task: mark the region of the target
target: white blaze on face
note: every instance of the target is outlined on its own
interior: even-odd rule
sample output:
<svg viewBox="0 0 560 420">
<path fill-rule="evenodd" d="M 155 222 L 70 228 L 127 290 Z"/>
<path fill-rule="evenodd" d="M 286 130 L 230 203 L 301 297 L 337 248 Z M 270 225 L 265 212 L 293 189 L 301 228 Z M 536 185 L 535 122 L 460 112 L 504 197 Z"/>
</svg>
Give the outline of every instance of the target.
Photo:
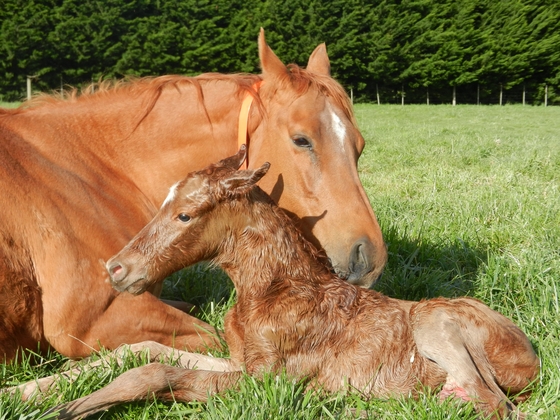
<svg viewBox="0 0 560 420">
<path fill-rule="evenodd" d="M 176 182 L 170 189 L 170 190 L 161 207 L 163 207 L 168 203 L 172 201 L 175 197 L 178 185 L 179 185 L 179 182 Z"/>
</svg>

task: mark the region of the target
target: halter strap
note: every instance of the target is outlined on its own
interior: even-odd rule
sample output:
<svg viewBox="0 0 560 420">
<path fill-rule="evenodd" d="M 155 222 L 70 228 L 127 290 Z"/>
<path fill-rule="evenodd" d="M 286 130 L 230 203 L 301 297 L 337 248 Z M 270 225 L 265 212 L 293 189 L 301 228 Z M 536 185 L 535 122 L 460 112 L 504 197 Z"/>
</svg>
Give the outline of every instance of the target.
<svg viewBox="0 0 560 420">
<path fill-rule="evenodd" d="M 238 151 L 242 144 L 245 144 L 247 149 L 247 154 L 243 164 L 242 164 L 240 169 L 248 169 L 249 148 L 248 125 L 248 121 L 250 109 L 254 99 L 254 96 L 248 93 L 247 93 L 242 103 L 239 116 L 238 131 Z M 253 89 L 258 92 L 259 89 L 262 84 L 262 80 L 253 84 Z"/>
</svg>

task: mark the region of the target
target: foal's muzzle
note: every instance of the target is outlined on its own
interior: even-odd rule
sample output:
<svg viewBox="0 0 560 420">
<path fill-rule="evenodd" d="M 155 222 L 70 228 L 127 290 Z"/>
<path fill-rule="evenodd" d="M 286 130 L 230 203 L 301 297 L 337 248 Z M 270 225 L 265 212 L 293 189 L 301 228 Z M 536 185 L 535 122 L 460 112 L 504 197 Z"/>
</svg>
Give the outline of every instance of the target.
<svg viewBox="0 0 560 420">
<path fill-rule="evenodd" d="M 109 260 L 106 265 L 106 268 L 109 274 L 113 288 L 120 292 L 126 291 L 133 294 L 139 294 L 145 291 L 148 286 L 145 274 L 135 273 L 131 272 L 127 265 L 116 260 Z"/>
</svg>

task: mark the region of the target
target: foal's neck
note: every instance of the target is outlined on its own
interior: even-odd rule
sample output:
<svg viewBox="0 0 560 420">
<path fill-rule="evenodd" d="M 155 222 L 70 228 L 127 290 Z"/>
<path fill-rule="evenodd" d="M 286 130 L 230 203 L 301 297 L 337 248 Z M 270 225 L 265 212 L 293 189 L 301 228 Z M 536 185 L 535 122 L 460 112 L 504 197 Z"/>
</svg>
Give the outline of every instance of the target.
<svg viewBox="0 0 560 420">
<path fill-rule="evenodd" d="M 317 250 L 301 234 L 292 221 L 282 210 L 278 208 L 262 190 L 256 189 L 246 198 L 229 204 L 228 221 L 236 220 L 230 224 L 235 226 L 230 240 L 226 239 L 219 256 L 215 260 L 228 274 L 234 283 L 239 297 L 248 292 L 254 296 L 265 291 L 273 282 L 312 283 L 332 276 L 326 265 L 321 261 Z"/>
</svg>

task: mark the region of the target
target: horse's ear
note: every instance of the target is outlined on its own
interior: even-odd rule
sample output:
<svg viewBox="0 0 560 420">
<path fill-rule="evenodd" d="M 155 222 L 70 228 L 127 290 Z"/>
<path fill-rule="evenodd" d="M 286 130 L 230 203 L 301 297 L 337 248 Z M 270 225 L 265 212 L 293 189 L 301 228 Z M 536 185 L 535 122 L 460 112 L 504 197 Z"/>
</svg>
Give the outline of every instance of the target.
<svg viewBox="0 0 560 420">
<path fill-rule="evenodd" d="M 256 184 L 268 171 L 270 167 L 270 163 L 266 162 L 259 168 L 254 170 L 253 169 L 237 171 L 219 181 L 222 192 L 225 197 L 234 197 L 248 193 Z"/>
<path fill-rule="evenodd" d="M 326 44 L 322 43 L 316 47 L 310 56 L 308 61 L 307 70 L 313 73 L 329 76 L 331 75 L 330 61 L 327 53 Z"/>
<path fill-rule="evenodd" d="M 270 77 L 275 78 L 282 78 L 288 76 L 288 72 L 287 68 L 266 43 L 264 29 L 262 27 L 258 38 L 259 56 L 264 80 L 265 79 Z"/>
</svg>

